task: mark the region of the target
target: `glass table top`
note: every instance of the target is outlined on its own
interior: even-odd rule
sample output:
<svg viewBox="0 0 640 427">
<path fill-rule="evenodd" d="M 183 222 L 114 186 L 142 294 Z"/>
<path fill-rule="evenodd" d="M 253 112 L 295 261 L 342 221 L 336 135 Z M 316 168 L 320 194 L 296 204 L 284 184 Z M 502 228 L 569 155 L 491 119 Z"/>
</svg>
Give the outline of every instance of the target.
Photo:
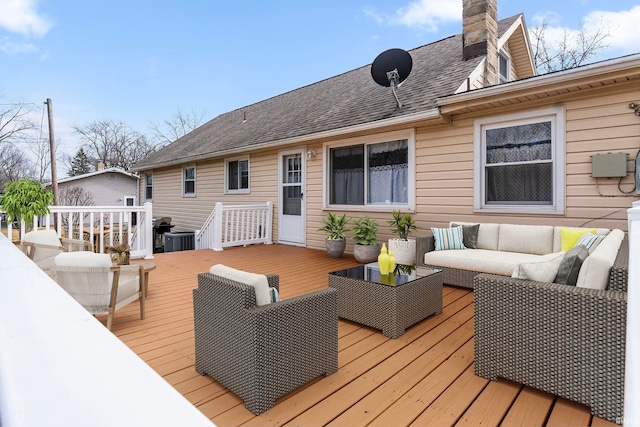
<svg viewBox="0 0 640 427">
<path fill-rule="evenodd" d="M 377 262 L 361 265 L 329 273 L 331 275 L 362 280 L 383 285 L 392 286 L 400 286 L 404 284 L 412 282 L 418 278 L 416 267 L 412 266 L 397 264 L 394 272 L 387 275 L 381 275 Z M 428 270 L 432 273 L 440 270 Z"/>
</svg>

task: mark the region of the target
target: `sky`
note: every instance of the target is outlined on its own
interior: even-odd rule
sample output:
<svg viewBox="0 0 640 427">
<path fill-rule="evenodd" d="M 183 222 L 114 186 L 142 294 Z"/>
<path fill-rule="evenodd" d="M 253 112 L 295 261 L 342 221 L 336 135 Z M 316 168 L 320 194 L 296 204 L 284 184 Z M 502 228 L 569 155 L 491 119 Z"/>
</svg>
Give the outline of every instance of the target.
<svg viewBox="0 0 640 427">
<path fill-rule="evenodd" d="M 105 120 L 122 121 L 140 133 L 151 133 L 151 124 L 169 120 L 178 112 L 204 114 L 205 122 L 218 115 L 369 64 L 382 52 L 390 48 L 412 49 L 461 32 L 462 0 L 326 0 L 318 1 L 294 0 L 246 1 L 194 0 L 0 0 L 0 106 L 16 102 L 32 103 L 44 136 L 48 132 L 44 101 L 51 98 L 56 143 L 59 151 L 74 155 L 81 141 L 72 129 Z M 587 29 L 604 27 L 610 35 L 605 42 L 608 46 L 589 62 L 640 52 L 636 31 L 640 20 L 640 1 L 569 0 L 555 1 L 498 0 L 498 20 L 523 12 L 529 29 L 546 19 L 549 32 L 576 31 L 581 24 Z"/>
</svg>

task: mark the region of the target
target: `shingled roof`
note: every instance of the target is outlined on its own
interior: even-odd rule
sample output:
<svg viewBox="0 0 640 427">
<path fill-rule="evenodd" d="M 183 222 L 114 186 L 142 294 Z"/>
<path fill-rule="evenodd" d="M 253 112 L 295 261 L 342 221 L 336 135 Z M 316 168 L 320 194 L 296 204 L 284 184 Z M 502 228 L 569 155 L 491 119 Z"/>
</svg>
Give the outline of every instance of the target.
<svg viewBox="0 0 640 427">
<path fill-rule="evenodd" d="M 140 170 L 180 163 L 247 150 L 253 147 L 275 144 L 280 141 L 392 118 L 412 115 L 436 108 L 435 99 L 442 96 L 453 94 L 484 58 L 483 56 L 464 61 L 462 57 L 462 35 L 455 35 L 408 51 L 413 58 L 413 71 L 397 91 L 403 107 L 398 109 L 390 89 L 379 86 L 372 79 L 368 65 L 227 113 L 222 114 L 163 148 L 151 154 L 136 165 L 133 170 Z M 499 21 L 499 37 L 516 21 L 520 15 Z"/>
</svg>

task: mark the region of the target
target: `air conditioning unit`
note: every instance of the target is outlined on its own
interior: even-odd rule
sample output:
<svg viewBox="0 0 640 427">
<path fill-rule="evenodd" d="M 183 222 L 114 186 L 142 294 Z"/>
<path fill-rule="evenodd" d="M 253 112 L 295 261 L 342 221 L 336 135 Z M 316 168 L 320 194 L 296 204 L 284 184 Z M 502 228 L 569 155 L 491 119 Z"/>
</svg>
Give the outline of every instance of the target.
<svg viewBox="0 0 640 427">
<path fill-rule="evenodd" d="M 195 232 L 164 232 L 165 243 L 164 248 L 164 252 L 169 252 L 189 250 L 195 250 Z"/>
</svg>

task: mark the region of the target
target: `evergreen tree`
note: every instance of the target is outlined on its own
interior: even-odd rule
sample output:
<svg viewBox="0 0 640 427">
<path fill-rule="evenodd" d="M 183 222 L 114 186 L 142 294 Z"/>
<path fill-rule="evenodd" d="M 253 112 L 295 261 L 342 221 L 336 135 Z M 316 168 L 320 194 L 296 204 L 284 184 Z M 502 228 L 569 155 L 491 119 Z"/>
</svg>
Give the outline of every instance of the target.
<svg viewBox="0 0 640 427">
<path fill-rule="evenodd" d="M 82 175 L 87 173 L 92 172 L 92 166 L 82 146 L 77 152 L 71 162 L 71 167 L 69 171 L 69 176 L 75 176 Z"/>
</svg>

